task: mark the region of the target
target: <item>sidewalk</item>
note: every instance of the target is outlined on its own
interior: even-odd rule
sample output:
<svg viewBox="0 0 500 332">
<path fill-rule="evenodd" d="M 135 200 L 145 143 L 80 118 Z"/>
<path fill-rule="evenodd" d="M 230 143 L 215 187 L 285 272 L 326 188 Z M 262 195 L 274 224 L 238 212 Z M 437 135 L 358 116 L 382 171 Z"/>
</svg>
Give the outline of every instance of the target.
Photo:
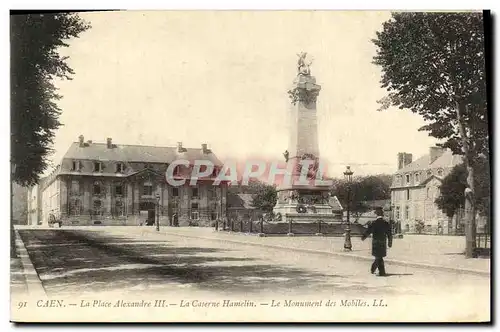
<svg viewBox="0 0 500 332">
<path fill-rule="evenodd" d="M 27 296 L 37 296 L 41 298 L 47 296 L 41 282 L 35 269 L 34 268 L 24 244 L 16 228 L 15 235 L 16 250 L 17 258 L 11 258 L 10 272 L 11 300 L 18 297 L 23 298 Z"/>
<path fill-rule="evenodd" d="M 388 254 L 385 260 L 387 264 L 391 264 L 465 273 L 471 273 L 490 277 L 490 259 L 486 258 L 466 259 L 463 254 L 465 247 L 465 238 L 457 236 L 406 235 L 401 239 L 394 239 L 392 248 L 388 248 Z M 340 237 L 302 236 L 289 237 L 285 236 L 275 236 L 261 237 L 251 234 L 232 233 L 225 231 L 216 231 L 212 228 L 180 227 L 163 227 L 159 233 L 166 235 L 174 235 L 240 243 L 244 244 L 264 246 L 349 257 L 355 259 L 372 260 L 371 251 L 371 238 L 362 241 L 357 236 L 351 239 L 353 251 L 349 252 L 343 252 L 344 239 Z M 119 227 L 119 231 L 128 230 L 137 234 L 137 227 Z M 152 227 L 141 227 L 145 232 L 158 234 L 156 230 Z"/>
</svg>

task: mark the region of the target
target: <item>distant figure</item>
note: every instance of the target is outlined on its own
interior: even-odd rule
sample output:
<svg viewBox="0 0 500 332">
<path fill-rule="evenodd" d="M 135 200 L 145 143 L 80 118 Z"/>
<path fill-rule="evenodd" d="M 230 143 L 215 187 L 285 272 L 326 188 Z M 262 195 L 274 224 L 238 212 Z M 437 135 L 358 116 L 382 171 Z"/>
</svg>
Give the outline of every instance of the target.
<svg viewBox="0 0 500 332">
<path fill-rule="evenodd" d="M 378 268 L 379 271 L 379 276 L 385 276 L 386 274 L 384 262 L 383 257 L 385 258 L 387 249 L 386 246 L 387 244 L 389 248 L 392 247 L 392 237 L 391 226 L 383 217 L 384 213 L 382 208 L 376 208 L 375 213 L 377 217 L 373 222 L 369 223 L 367 228 L 361 238 L 363 241 L 371 234 L 373 235 L 372 244 L 372 255 L 375 259 L 371 267 L 371 272 L 373 275 Z"/>
<path fill-rule="evenodd" d="M 438 222 L 438 234 L 441 235 L 443 234 L 443 227 L 441 223 L 442 222 Z"/>
</svg>

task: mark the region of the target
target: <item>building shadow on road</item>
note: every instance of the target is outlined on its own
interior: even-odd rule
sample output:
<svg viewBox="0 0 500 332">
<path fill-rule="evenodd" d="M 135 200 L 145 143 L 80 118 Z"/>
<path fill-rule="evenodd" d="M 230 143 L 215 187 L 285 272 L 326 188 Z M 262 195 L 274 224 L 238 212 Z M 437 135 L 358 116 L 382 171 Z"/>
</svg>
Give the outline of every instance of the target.
<svg viewBox="0 0 500 332">
<path fill-rule="evenodd" d="M 90 293 L 118 290 L 124 292 L 157 289 L 172 287 L 190 287 L 222 294 L 241 293 L 296 293 L 299 289 L 318 291 L 347 290 L 351 287 L 357 291 L 369 292 L 375 290 L 377 286 L 366 283 L 350 283 L 344 275 L 319 273 L 304 269 L 281 265 L 256 263 L 254 258 L 242 257 L 240 252 L 212 247 L 176 247 L 166 242 L 142 240 L 140 241 L 111 236 L 105 233 L 78 231 L 19 231 L 29 254 L 47 292 L 54 295 L 61 292 L 78 294 L 83 291 Z M 64 248 L 64 243 L 73 245 Z M 45 245 L 36 247 L 41 243 Z"/>
</svg>

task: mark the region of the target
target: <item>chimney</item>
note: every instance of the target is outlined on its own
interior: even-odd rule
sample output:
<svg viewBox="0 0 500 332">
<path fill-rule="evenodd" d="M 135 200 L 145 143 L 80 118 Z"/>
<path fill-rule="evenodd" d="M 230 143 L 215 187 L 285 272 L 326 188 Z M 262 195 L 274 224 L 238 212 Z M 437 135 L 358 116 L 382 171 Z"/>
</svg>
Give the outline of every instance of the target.
<svg viewBox="0 0 500 332">
<path fill-rule="evenodd" d="M 177 149 L 179 153 L 183 152 L 183 149 L 182 142 L 177 142 Z"/>
<path fill-rule="evenodd" d="M 205 144 L 202 144 L 202 150 L 204 154 L 208 154 L 210 152 L 208 148 L 207 149 L 207 144 L 203 143 Z"/>
<path fill-rule="evenodd" d="M 113 147 L 112 142 L 112 138 L 107 138 L 107 148 L 110 149 Z"/>
<path fill-rule="evenodd" d="M 445 151 L 445 149 L 441 147 L 435 146 L 434 147 L 430 147 L 429 153 L 430 155 L 430 164 L 431 164 L 440 157 L 442 156 Z"/>
<path fill-rule="evenodd" d="M 79 145 L 80 147 L 84 147 L 84 137 L 85 136 L 81 135 L 79 137 Z"/>
<path fill-rule="evenodd" d="M 398 154 L 398 170 L 402 169 L 403 168 L 412 162 L 412 154 L 401 152 L 399 153 Z"/>
</svg>

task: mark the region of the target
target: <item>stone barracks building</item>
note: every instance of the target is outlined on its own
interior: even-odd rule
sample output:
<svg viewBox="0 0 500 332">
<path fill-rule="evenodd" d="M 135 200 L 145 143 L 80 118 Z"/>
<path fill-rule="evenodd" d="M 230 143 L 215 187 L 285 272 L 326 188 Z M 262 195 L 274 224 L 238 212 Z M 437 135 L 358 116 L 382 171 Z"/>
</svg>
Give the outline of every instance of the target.
<svg viewBox="0 0 500 332">
<path fill-rule="evenodd" d="M 393 209 L 393 219 L 400 224 L 403 232 L 416 232 L 416 226 L 417 222 L 423 222 L 424 232 L 429 233 L 437 233 L 439 225 L 441 225 L 442 233 L 446 234 L 451 233 L 458 227 L 456 218 L 449 219 L 438 207 L 435 203 L 436 198 L 440 195 L 440 186 L 443 179 L 454 167 L 462 162 L 462 157 L 454 154 L 449 150 L 438 147 L 430 147 L 429 153 L 421 157 L 416 160 L 412 160 L 412 154 L 404 153 L 398 153 L 398 171 L 394 174 L 391 189 L 391 205 Z"/>
<path fill-rule="evenodd" d="M 41 180 L 38 186 L 31 188 L 29 196 L 32 210 L 30 224 L 48 224 L 50 220 L 61 220 L 63 225 L 140 225 L 145 223 L 152 224 L 158 210 L 160 225 L 194 225 L 207 226 L 226 216 L 226 185 L 213 186 L 213 180 L 222 166 L 220 161 L 205 143 L 199 148 L 184 148 L 180 142 L 177 147 L 165 147 L 113 144 L 112 139 L 108 138 L 106 143 L 85 142 L 81 135 L 79 141 L 72 144 L 53 173 Z M 186 185 L 177 187 L 171 186 L 166 180 L 165 173 L 169 164 L 178 159 L 186 159 L 192 164 L 196 160 L 210 160 L 215 166 L 214 173 L 209 177 L 199 180 L 196 186 L 188 186 L 190 170 L 178 168 L 174 174 L 175 178 L 187 178 Z M 39 199 L 33 197 L 38 195 Z"/>
</svg>

